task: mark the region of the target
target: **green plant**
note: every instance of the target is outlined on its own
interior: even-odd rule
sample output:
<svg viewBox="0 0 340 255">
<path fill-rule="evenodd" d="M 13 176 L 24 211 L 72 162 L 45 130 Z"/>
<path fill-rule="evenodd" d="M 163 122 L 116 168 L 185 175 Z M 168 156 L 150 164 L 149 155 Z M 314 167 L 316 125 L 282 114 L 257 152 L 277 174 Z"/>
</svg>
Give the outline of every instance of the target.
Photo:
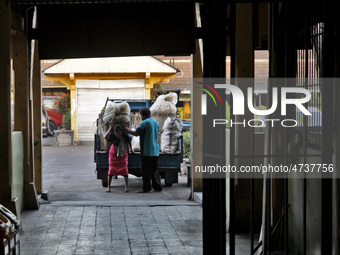
<svg viewBox="0 0 340 255">
<path fill-rule="evenodd" d="M 100 114 L 103 115 L 105 113 L 106 107 L 103 107 Z"/>
<path fill-rule="evenodd" d="M 191 141 L 190 137 L 191 139 L 190 131 L 186 131 L 184 132 L 183 133 L 183 157 L 185 158 L 189 158 L 190 162 L 191 160 L 191 146 L 190 139 Z"/>
<path fill-rule="evenodd" d="M 226 125 L 228 127 L 230 127 L 230 107 L 228 101 L 224 101 L 226 102 L 226 120 L 228 121 Z"/>
<path fill-rule="evenodd" d="M 64 113 L 62 121 L 62 125 L 64 129 L 69 130 L 71 130 L 71 112 L 69 109 L 68 111 Z"/>
<path fill-rule="evenodd" d="M 70 110 L 70 98 L 69 94 L 64 93 L 56 99 L 54 103 L 56 107 L 57 111 L 63 114 Z"/>
</svg>

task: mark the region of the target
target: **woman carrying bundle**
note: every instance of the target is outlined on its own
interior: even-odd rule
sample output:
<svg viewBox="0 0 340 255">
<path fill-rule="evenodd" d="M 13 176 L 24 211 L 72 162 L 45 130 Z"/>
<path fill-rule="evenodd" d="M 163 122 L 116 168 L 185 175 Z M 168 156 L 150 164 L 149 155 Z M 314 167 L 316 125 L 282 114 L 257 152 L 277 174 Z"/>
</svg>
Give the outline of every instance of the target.
<svg viewBox="0 0 340 255">
<path fill-rule="evenodd" d="M 109 128 L 105 135 L 105 139 L 112 143 L 111 144 L 109 152 L 109 159 L 108 182 L 108 186 L 106 192 L 111 192 L 111 186 L 112 176 L 116 176 L 120 175 L 124 177 L 125 183 L 125 192 L 129 192 L 128 187 L 128 151 L 131 150 L 131 141 L 129 135 L 124 132 L 120 124 L 113 125 L 115 124 L 110 124 Z M 112 131 L 113 128 L 113 133 Z"/>
</svg>

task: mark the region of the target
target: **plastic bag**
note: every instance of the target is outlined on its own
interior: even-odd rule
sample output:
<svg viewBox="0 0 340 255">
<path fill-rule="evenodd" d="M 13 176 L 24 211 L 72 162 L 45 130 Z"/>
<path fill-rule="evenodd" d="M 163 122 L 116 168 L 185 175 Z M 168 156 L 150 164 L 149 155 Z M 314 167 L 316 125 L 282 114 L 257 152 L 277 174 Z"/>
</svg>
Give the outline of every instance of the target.
<svg viewBox="0 0 340 255">
<path fill-rule="evenodd" d="M 133 151 L 135 152 L 139 152 L 140 150 L 140 142 L 139 137 L 135 136 L 132 137 L 131 146 Z"/>
<path fill-rule="evenodd" d="M 15 230 L 15 225 L 13 224 L 12 223 L 4 214 L 0 213 L 0 223 L 1 221 L 4 225 L 5 224 L 9 231 L 8 236 L 9 237 L 10 237 L 14 234 Z"/>
<path fill-rule="evenodd" d="M 10 222 L 14 225 L 15 229 L 18 229 L 20 225 L 20 219 L 8 209 L 4 206 L 0 204 L 0 213 L 4 215 L 5 217 L 9 219 Z"/>
<path fill-rule="evenodd" d="M 9 231 L 9 227 L 5 224 L 7 223 L 3 222 L 0 218 L 0 246 L 3 246 L 6 240 L 7 238 L 8 240 Z"/>
</svg>

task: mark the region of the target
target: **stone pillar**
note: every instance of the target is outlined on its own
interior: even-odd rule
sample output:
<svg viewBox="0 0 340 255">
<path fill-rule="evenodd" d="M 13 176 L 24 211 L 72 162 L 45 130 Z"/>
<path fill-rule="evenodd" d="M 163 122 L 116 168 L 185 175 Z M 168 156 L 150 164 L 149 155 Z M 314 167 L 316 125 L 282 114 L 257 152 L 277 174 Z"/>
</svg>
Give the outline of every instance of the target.
<svg viewBox="0 0 340 255">
<path fill-rule="evenodd" d="M 13 41 L 12 46 L 13 54 L 14 84 L 14 89 L 15 93 L 14 98 L 14 118 L 13 122 L 14 126 L 14 131 L 19 131 L 23 132 L 24 138 L 24 161 L 25 183 L 29 183 L 29 177 L 30 157 L 30 151 L 29 128 L 29 96 L 28 73 L 28 55 L 27 40 L 26 36 L 22 35 L 13 36 Z"/>
<path fill-rule="evenodd" d="M 28 42 L 30 47 L 28 53 L 29 64 L 28 68 L 29 72 L 29 84 L 28 82 L 29 88 L 29 110 L 28 114 L 29 114 L 28 120 L 29 130 L 28 128 L 29 136 L 30 155 L 29 179 L 29 183 L 25 184 L 25 195 L 27 195 L 27 199 L 25 201 L 26 208 L 31 209 L 39 209 L 39 204 L 37 196 L 37 193 L 35 185 L 35 168 L 34 143 L 34 125 L 33 116 L 34 112 L 33 103 L 33 79 L 34 61 L 35 53 L 38 49 L 35 44 L 35 40 L 29 40 Z M 32 18 L 32 28 L 36 28 L 36 9 L 30 9 L 30 14 L 28 19 Z M 38 127 L 41 129 L 41 126 Z M 30 24 L 30 22 L 27 23 Z"/>
<path fill-rule="evenodd" d="M 0 75 L 1 79 L 0 94 L 0 106 L 2 119 L 0 122 L 0 137 L 1 141 L 0 146 L 0 160 L 1 164 L 0 177 L 0 203 L 5 206 L 14 213 L 18 214 L 17 208 L 15 204 L 12 200 L 11 180 L 12 168 L 12 137 L 11 133 L 12 129 L 11 124 L 11 57 L 10 53 L 11 46 L 10 7 L 10 1 L 0 1 Z"/>
<path fill-rule="evenodd" d="M 34 171 L 33 148 L 32 141 L 33 143 L 32 124 L 32 106 L 30 100 L 30 90 L 28 61 L 29 57 L 28 52 L 28 44 L 27 37 L 23 35 L 13 36 L 13 66 L 15 77 L 15 94 L 14 131 L 22 131 L 24 136 L 24 206 L 28 209 L 37 209 L 39 206 L 37 199 L 34 181 Z"/>
</svg>

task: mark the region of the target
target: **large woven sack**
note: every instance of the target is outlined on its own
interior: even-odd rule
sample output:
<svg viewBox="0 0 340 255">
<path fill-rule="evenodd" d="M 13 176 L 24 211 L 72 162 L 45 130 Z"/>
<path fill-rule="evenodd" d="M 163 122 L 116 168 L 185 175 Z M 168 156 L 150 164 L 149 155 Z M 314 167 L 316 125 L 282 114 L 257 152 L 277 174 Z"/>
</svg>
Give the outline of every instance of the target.
<svg viewBox="0 0 340 255">
<path fill-rule="evenodd" d="M 125 101 L 120 103 L 112 102 L 110 101 L 106 107 L 105 111 L 103 115 L 103 123 L 106 124 L 113 124 L 126 123 L 130 121 L 130 108 L 129 104 Z"/>
<path fill-rule="evenodd" d="M 151 117 L 157 121 L 159 125 L 158 140 L 158 142 L 161 149 L 161 136 L 163 132 L 163 126 L 165 121 L 168 117 L 173 118 L 171 119 L 176 118 L 177 110 L 176 106 L 178 98 L 177 94 L 173 92 L 171 92 L 165 95 L 161 95 L 157 98 L 155 103 L 151 106 L 150 110 L 151 114 Z"/>
<path fill-rule="evenodd" d="M 161 95 L 157 98 L 155 103 L 151 106 L 150 111 L 152 115 L 169 115 L 176 114 L 177 111 L 176 106 L 178 99 L 177 93 L 171 92 L 165 95 Z"/>
<path fill-rule="evenodd" d="M 168 117 L 164 123 L 163 130 L 163 132 L 161 136 L 161 151 L 165 153 L 175 153 L 175 152 L 180 150 L 179 145 L 179 137 L 181 136 L 181 132 L 183 127 L 183 124 L 181 119 L 172 119 Z"/>
</svg>

